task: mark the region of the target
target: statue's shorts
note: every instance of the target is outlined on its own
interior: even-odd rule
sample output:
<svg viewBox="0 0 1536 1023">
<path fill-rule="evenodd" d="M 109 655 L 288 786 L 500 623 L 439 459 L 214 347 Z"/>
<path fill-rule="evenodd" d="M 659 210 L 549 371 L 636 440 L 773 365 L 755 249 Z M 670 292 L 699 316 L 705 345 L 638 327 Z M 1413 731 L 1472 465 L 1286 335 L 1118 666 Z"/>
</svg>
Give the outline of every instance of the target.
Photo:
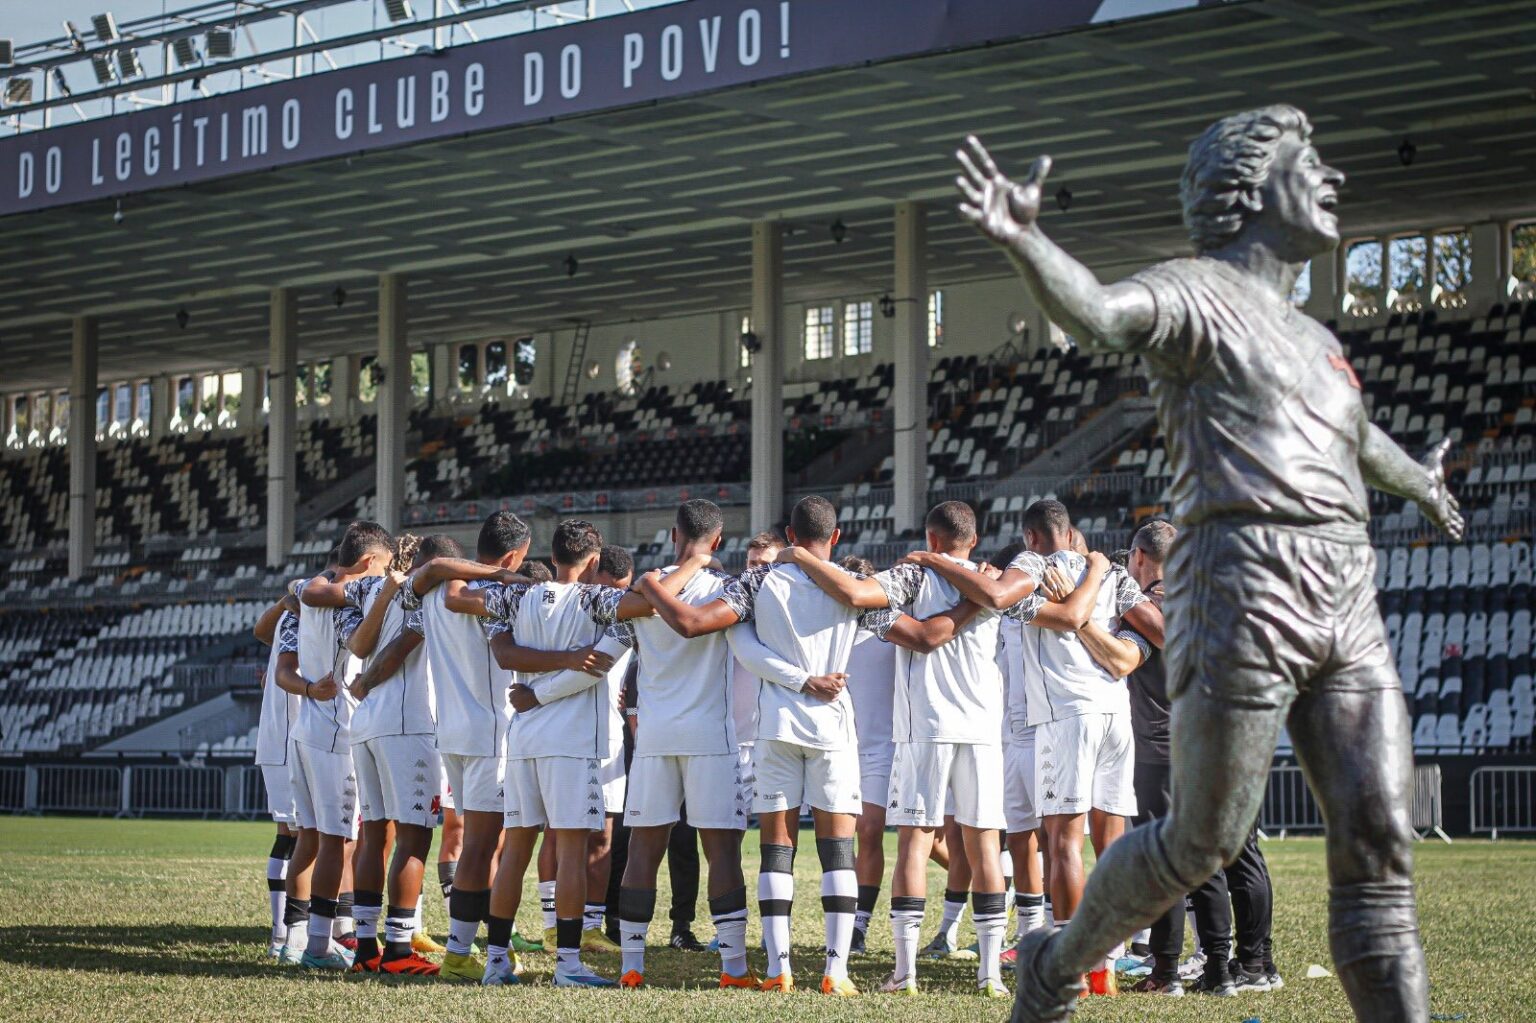
<svg viewBox="0 0 1536 1023">
<path fill-rule="evenodd" d="M 1247 709 L 1286 708 L 1300 695 L 1329 691 L 1366 692 L 1400 687 L 1376 599 L 1375 558 L 1364 526 L 1302 526 L 1216 521 L 1187 528 L 1180 532 L 1165 568 L 1166 659 L 1169 697 L 1174 699 L 1195 685 L 1217 700 Z"/>
</svg>

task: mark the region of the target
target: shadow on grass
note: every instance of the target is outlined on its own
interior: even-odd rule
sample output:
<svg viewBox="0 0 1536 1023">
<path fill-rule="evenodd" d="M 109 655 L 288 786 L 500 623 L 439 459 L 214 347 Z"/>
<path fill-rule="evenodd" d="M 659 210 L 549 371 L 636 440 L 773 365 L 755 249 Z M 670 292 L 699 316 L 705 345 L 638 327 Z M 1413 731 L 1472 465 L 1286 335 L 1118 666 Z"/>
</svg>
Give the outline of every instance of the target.
<svg viewBox="0 0 1536 1023">
<path fill-rule="evenodd" d="M 10 964 L 49 970 L 78 970 L 166 976 L 214 976 L 237 977 L 275 974 L 281 967 L 266 957 L 267 931 L 249 926 L 196 926 L 169 923 L 150 926 L 33 926 L 0 928 L 0 939 Z"/>
</svg>

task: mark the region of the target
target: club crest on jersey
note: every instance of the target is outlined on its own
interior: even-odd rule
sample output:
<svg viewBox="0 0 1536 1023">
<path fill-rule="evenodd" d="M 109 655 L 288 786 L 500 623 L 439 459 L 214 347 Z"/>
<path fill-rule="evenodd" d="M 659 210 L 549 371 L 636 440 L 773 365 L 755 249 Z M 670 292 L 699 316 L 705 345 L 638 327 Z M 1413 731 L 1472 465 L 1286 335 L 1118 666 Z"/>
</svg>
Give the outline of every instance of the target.
<svg viewBox="0 0 1536 1023">
<path fill-rule="evenodd" d="M 542 594 L 541 601 L 547 605 L 553 605 L 556 601 L 555 593 L 551 590 L 545 589 Z"/>
</svg>

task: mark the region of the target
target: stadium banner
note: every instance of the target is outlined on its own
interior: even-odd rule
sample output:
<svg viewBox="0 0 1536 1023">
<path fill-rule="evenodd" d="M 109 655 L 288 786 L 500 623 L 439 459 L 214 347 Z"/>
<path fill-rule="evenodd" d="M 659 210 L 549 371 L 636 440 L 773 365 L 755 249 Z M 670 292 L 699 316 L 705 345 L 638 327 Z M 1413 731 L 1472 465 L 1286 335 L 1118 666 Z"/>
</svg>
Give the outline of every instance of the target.
<svg viewBox="0 0 1536 1023">
<path fill-rule="evenodd" d="M 1215 0 L 747 0 L 692 0 L 682 3 L 305 76 L 259 87 L 0 139 L 0 215 L 117 196 L 293 164 L 656 101 L 834 68 L 1059 32 L 1105 22 L 1222 2 Z"/>
</svg>

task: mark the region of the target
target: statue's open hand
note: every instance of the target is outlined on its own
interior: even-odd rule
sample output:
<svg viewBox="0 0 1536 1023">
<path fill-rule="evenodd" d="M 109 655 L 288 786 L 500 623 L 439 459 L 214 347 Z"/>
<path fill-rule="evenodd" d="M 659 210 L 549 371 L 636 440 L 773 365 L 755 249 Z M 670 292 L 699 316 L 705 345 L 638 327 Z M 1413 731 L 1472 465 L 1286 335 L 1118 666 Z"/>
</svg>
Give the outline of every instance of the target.
<svg viewBox="0 0 1536 1023">
<path fill-rule="evenodd" d="M 1464 521 L 1459 509 L 1459 503 L 1449 491 L 1443 461 L 1451 442 L 1448 437 L 1436 445 L 1424 459 L 1423 464 L 1428 480 L 1428 490 L 1424 499 L 1419 502 L 1419 507 L 1425 516 L 1454 540 L 1460 540 L 1464 531 Z"/>
<path fill-rule="evenodd" d="M 1021 235 L 1033 227 L 1039 214 L 1043 182 L 1051 167 L 1050 156 L 1036 158 L 1022 182 L 1015 182 L 1002 173 L 979 139 L 969 136 L 964 147 L 955 153 L 964 171 L 955 180 L 964 199 L 959 206 L 961 214 L 995 242 L 1006 247 L 1014 244 Z"/>
</svg>

